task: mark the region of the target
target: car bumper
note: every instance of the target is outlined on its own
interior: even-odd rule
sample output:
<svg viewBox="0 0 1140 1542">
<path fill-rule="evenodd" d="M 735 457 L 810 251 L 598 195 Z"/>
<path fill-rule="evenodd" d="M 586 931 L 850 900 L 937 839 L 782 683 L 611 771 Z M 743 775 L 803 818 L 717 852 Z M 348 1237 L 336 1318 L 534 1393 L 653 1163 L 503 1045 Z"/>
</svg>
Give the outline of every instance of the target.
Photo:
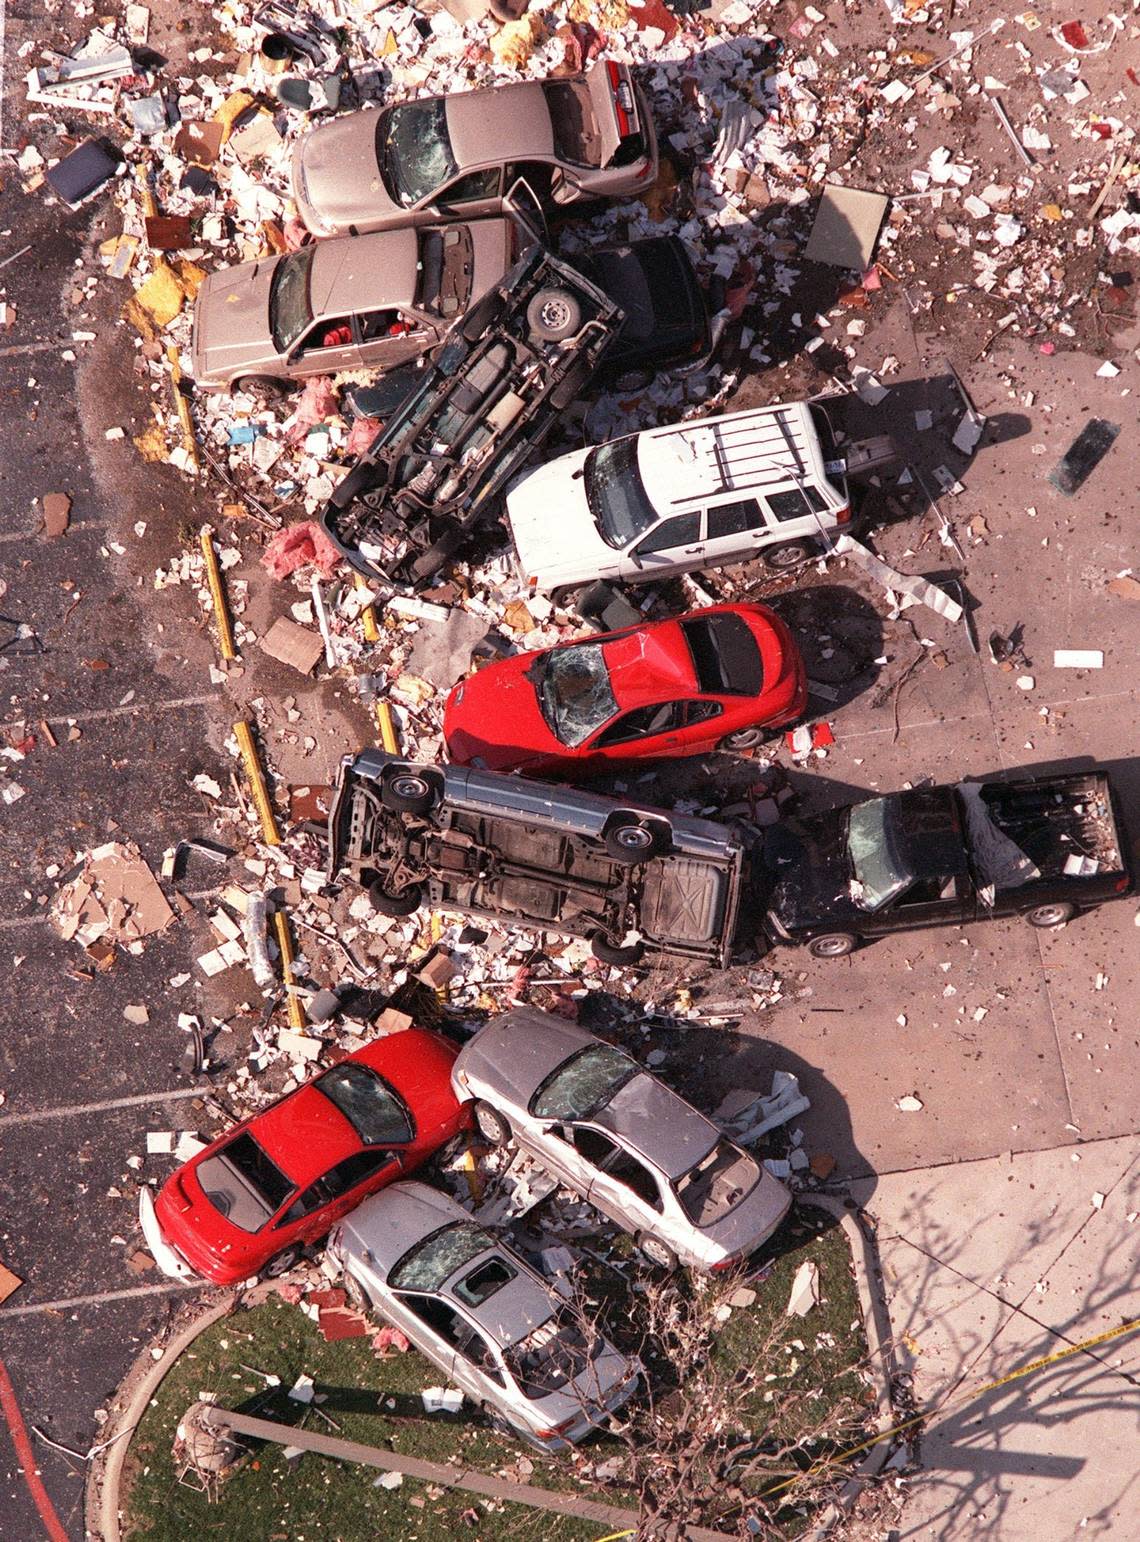
<svg viewBox="0 0 1140 1542">
<path fill-rule="evenodd" d="M 165 1240 L 160 1229 L 150 1189 L 144 1185 L 139 1191 L 139 1221 L 148 1248 L 156 1263 L 163 1273 L 172 1278 L 184 1281 L 189 1281 L 198 1278 L 196 1272 L 177 1250 Z"/>
</svg>

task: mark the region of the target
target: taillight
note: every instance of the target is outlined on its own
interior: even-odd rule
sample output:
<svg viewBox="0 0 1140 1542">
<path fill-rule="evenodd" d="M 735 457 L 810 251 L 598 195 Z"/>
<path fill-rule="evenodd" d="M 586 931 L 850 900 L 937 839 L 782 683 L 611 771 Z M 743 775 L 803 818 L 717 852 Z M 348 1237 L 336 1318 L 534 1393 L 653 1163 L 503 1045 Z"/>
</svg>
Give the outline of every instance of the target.
<svg viewBox="0 0 1140 1542">
<path fill-rule="evenodd" d="M 614 61 L 607 61 L 608 76 L 614 99 L 616 115 L 620 137 L 624 138 L 629 135 L 631 128 L 629 113 L 633 105 L 632 94 L 628 82 L 622 80 L 619 67 Z"/>
<path fill-rule="evenodd" d="M 647 161 L 643 169 L 636 173 L 636 180 L 643 180 L 649 176 L 652 169 L 651 162 Z"/>
<path fill-rule="evenodd" d="M 716 1272 L 721 1273 L 738 1266 L 740 1261 L 739 1256 L 730 1256 L 710 1266 L 712 1272 Z"/>
<path fill-rule="evenodd" d="M 1130 886 L 1130 881 L 1126 874 L 1117 880 L 1114 885 L 1114 892 L 1121 893 L 1127 892 Z"/>
<path fill-rule="evenodd" d="M 469 1079 L 467 1073 L 463 1070 L 458 1070 L 455 1074 L 457 1080 L 462 1086 L 467 1087 L 469 1083 Z"/>
<path fill-rule="evenodd" d="M 535 1432 L 539 1439 L 549 1440 L 560 1437 L 576 1423 L 576 1416 L 568 1419 L 556 1426 L 539 1430 Z"/>
<path fill-rule="evenodd" d="M 843 525 L 850 522 L 851 514 L 850 507 L 846 506 L 838 511 L 835 516 L 835 522 L 839 525 Z"/>
</svg>

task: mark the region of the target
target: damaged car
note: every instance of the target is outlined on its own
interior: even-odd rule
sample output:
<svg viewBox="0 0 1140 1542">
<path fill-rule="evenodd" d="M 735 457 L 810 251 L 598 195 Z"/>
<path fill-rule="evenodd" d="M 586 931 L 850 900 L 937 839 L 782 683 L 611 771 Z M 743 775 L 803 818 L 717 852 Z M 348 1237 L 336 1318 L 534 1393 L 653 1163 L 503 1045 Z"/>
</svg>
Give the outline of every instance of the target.
<svg viewBox="0 0 1140 1542">
<path fill-rule="evenodd" d="M 788 627 L 770 608 L 757 604 L 711 606 L 676 618 L 583 639 L 490 663 L 453 688 L 445 706 L 444 731 L 450 757 L 459 764 L 569 779 L 603 773 L 607 768 L 642 759 L 693 755 L 718 749 L 749 749 L 803 714 L 807 700 L 806 668 Z"/>
<path fill-rule="evenodd" d="M 500 215 L 504 210 L 504 193 L 521 177 L 554 207 L 594 198 L 627 196 L 647 190 L 657 175 L 656 137 L 648 104 L 626 64 L 599 60 L 583 75 L 499 85 L 346 114 L 307 133 L 295 147 L 291 175 L 293 196 L 305 227 L 320 238 Z"/>
<path fill-rule="evenodd" d="M 465 1395 L 533 1447 L 552 1453 L 566 1450 L 606 1423 L 636 1392 L 642 1372 L 638 1361 L 622 1354 L 516 1252 L 479 1224 L 450 1197 L 419 1182 L 399 1183 L 360 1206 L 332 1235 L 328 1250 L 343 1266 L 346 1293 L 357 1308 L 375 1311 L 402 1332 Z"/>
<path fill-rule="evenodd" d="M 342 1218 L 367 1196 L 413 1170 L 467 1125 L 467 1113 L 453 1093 L 449 1077 L 456 1047 L 434 1032 L 414 1028 L 374 1041 L 214 1140 L 169 1177 L 154 1201 L 145 1185 L 140 1191 L 140 1221 L 149 1250 L 165 1273 L 182 1280 L 198 1276 L 220 1285 L 235 1285 L 260 1273 L 273 1278 L 286 1272 Z"/>
<path fill-rule="evenodd" d="M 773 942 L 805 944 L 816 957 L 844 957 L 863 941 L 893 932 L 1020 915 L 1037 928 L 1058 928 L 1084 910 L 1132 891 L 1133 877 L 1124 844 L 1116 797 L 1107 771 L 1070 775 L 1001 779 L 908 789 L 772 826 L 765 833 L 760 878 L 765 931 Z"/>
<path fill-rule="evenodd" d="M 326 532 L 349 563 L 364 575 L 415 587 L 433 578 L 477 530 L 499 513 L 496 496 L 550 432 L 561 413 L 577 399 L 620 330 L 624 313 L 604 292 L 535 243 L 500 282 L 455 323 L 418 384 L 333 491 L 320 518 Z"/>
<path fill-rule="evenodd" d="M 670 1271 L 682 1263 L 696 1270 L 719 1272 L 741 1266 L 778 1228 L 791 1207 L 791 1193 L 756 1158 L 726 1138 L 714 1124 L 625 1053 L 562 1018 L 523 1006 L 485 1024 L 461 1050 L 452 1072 L 457 1095 L 475 1098 L 474 1119 L 478 1131 L 496 1146 L 512 1140 L 553 1176 L 632 1234 L 643 1256 L 653 1265 Z"/>
<path fill-rule="evenodd" d="M 739 914 L 744 858 L 742 844 L 722 825 L 577 790 L 461 767 L 420 765 L 380 751 L 366 750 L 342 762 L 329 819 L 328 879 L 348 877 L 366 888 L 376 909 L 389 916 L 411 915 L 421 904 L 493 919 L 515 926 L 587 938 L 596 957 L 609 965 L 633 965 L 647 955 L 665 955 L 723 968 L 730 961 Z"/>
<path fill-rule="evenodd" d="M 402 230 L 309 245 L 285 255 L 259 259 L 211 273 L 202 283 L 195 300 L 191 350 L 193 378 L 198 389 L 208 391 L 276 387 L 307 376 L 362 369 L 385 371 L 415 360 L 435 346 L 455 320 L 500 280 L 518 256 L 517 224 L 503 218 L 424 231 Z"/>
</svg>

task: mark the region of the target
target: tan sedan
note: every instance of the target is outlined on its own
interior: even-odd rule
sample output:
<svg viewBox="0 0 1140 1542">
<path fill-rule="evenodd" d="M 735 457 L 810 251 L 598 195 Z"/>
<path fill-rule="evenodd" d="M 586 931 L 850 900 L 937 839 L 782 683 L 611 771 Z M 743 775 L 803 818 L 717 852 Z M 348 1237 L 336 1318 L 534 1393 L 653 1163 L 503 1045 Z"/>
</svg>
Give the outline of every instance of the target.
<svg viewBox="0 0 1140 1542">
<path fill-rule="evenodd" d="M 657 171 L 657 144 L 648 105 L 625 65 L 600 60 L 583 76 L 507 85 L 417 100 L 374 111 L 354 112 L 315 129 L 297 143 L 292 162 L 292 190 L 301 218 L 312 234 L 324 237 L 501 214 L 512 187 L 521 179 L 545 202 L 564 206 L 580 199 L 630 195 L 651 186 Z"/>
<path fill-rule="evenodd" d="M 289 381 L 311 375 L 365 368 L 380 372 L 413 360 L 435 345 L 452 322 L 504 276 L 518 252 L 517 226 L 512 220 L 496 219 L 435 229 L 403 229 L 316 243 L 288 255 L 246 263 L 211 274 L 200 287 L 195 304 L 192 350 L 194 380 L 200 389 L 215 391 Z"/>
</svg>

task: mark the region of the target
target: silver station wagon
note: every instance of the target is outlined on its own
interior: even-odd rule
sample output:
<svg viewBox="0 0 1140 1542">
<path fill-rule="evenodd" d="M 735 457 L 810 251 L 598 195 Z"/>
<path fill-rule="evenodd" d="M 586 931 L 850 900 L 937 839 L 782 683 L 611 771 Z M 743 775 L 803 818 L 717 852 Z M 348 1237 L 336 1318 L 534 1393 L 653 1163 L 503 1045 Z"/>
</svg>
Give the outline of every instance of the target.
<svg viewBox="0 0 1140 1542">
<path fill-rule="evenodd" d="M 624 1405 L 638 1388 L 640 1363 L 621 1354 L 516 1253 L 480 1225 L 450 1197 L 419 1182 L 401 1182 L 361 1204 L 333 1233 L 329 1249 L 343 1266 L 346 1291 L 357 1307 L 375 1310 L 396 1327 L 472 1401 L 506 1423 L 529 1444 L 547 1451 L 563 1450 L 584 1438 Z"/>
<path fill-rule="evenodd" d="M 623 1052 L 560 1018 L 525 1006 L 490 1021 L 463 1047 L 451 1075 L 458 1096 L 476 1098 L 474 1117 L 481 1134 L 498 1145 L 514 1138 L 542 1167 L 634 1235 L 644 1258 L 670 1270 L 680 1262 L 701 1271 L 721 1271 L 740 1265 L 775 1232 L 790 1208 L 791 1193 L 752 1156 L 725 1138 L 713 1123 Z"/>
</svg>

